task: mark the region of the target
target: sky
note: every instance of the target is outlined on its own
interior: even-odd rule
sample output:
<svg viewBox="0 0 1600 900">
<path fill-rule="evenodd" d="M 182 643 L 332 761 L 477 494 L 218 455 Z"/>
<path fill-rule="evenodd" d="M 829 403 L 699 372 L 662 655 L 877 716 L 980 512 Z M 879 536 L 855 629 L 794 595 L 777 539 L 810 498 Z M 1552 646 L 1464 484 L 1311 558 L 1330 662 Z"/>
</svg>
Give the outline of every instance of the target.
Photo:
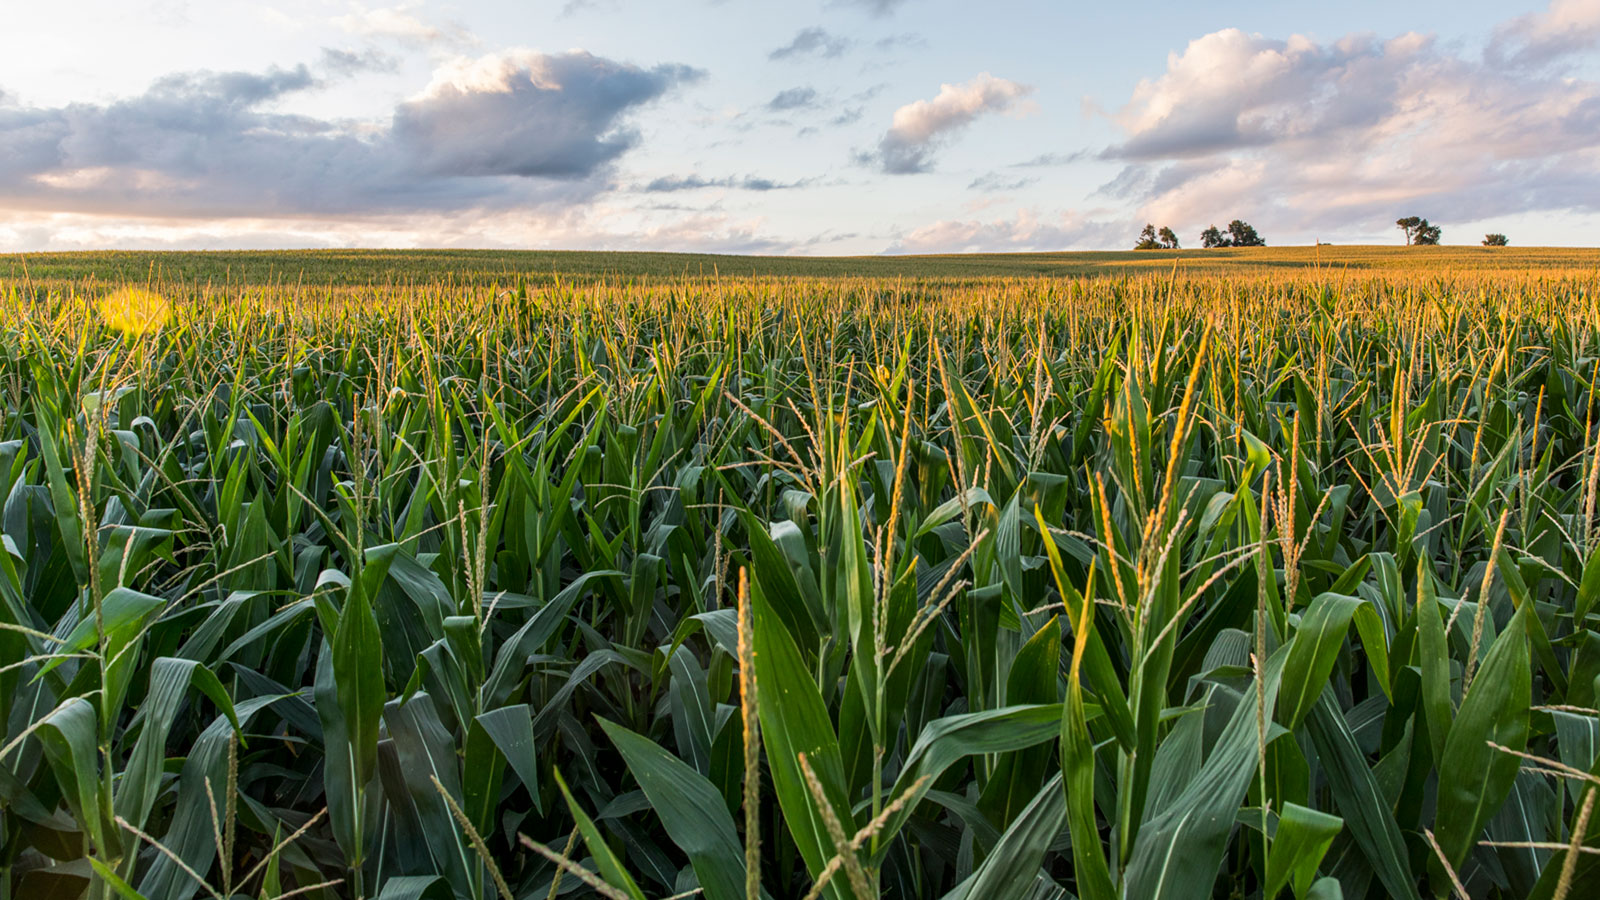
<svg viewBox="0 0 1600 900">
<path fill-rule="evenodd" d="M 332 0 L 0 0 L 0 252 L 119 248 L 451 247 L 636 250 L 827 255 L 1131 248 L 1145 222 L 1171 227 L 1188 247 L 1205 227 L 1244 218 L 1271 244 L 1404 243 L 1395 219 L 1418 214 L 1443 227 L 1443 243 L 1477 244 L 1488 231 L 1508 234 L 1513 245 L 1600 246 L 1600 0 L 1490 3 L 1472 0 L 1092 4 L 1001 0 L 463 0 L 439 3 Z"/>
</svg>

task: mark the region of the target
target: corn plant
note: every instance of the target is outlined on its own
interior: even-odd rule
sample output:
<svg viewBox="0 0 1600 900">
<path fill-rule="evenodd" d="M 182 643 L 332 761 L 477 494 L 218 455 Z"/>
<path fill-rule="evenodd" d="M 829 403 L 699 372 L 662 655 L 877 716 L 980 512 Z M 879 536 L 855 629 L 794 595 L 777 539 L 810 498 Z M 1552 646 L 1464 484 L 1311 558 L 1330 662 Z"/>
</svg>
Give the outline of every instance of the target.
<svg viewBox="0 0 1600 900">
<path fill-rule="evenodd" d="M 1592 271 L 1470 271 L 1420 266 L 1354 275 L 1323 270 L 1087 278 L 759 276 L 420 280 L 381 289 L 330 268 L 308 281 L 160 279 L 116 285 L 66 271 L 0 281 L 0 898 L 667 898 L 1157 898 L 1584 897 L 1600 890 L 1600 711 L 1600 528 L 1600 331 Z"/>
</svg>

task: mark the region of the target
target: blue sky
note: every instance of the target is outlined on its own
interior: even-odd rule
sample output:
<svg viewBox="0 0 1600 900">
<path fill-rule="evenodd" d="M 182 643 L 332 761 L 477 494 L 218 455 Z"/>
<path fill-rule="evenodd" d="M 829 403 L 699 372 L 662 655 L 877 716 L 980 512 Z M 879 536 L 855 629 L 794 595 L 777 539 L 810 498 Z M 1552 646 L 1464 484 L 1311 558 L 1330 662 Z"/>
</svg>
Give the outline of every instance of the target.
<svg viewBox="0 0 1600 900">
<path fill-rule="evenodd" d="M 787 3 L 738 0 L 471 0 L 393 5 L 332 0 L 69 2 L 12 9 L 0 41 L 0 251 L 125 247 L 469 246 L 839 254 L 1124 248 L 1146 221 L 1172 226 L 1187 246 L 1206 225 L 1244 217 L 1273 244 L 1400 242 L 1394 218 L 1421 214 L 1443 226 L 1445 243 L 1477 243 L 1486 231 L 1505 231 L 1516 245 L 1600 243 L 1600 0 L 1302 4 L 951 2 L 947 0 L 828 0 Z"/>
</svg>

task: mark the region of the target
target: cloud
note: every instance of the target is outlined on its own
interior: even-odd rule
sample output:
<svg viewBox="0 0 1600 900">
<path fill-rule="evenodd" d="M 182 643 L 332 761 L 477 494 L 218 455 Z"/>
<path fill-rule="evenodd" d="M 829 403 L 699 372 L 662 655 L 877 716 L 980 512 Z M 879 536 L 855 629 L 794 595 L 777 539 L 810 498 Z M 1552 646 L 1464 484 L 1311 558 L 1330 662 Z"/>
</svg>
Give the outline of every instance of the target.
<svg viewBox="0 0 1600 900">
<path fill-rule="evenodd" d="M 1069 154 L 1056 152 L 1047 152 L 1024 161 L 1012 164 L 1012 168 L 1049 167 L 1065 165 L 1077 161 L 1082 157 L 1080 153 Z"/>
<path fill-rule="evenodd" d="M 954 134 L 965 128 L 980 116 L 1012 109 L 1018 101 L 1033 90 L 1030 86 L 982 73 L 975 78 L 960 85 L 944 84 L 935 99 L 915 101 L 896 110 L 890 127 L 881 139 L 875 152 L 862 155 L 862 160 L 878 166 L 885 172 L 892 174 L 907 174 L 925 172 L 932 166 L 932 153 Z"/>
<path fill-rule="evenodd" d="M 699 79 L 698 71 L 682 66 L 660 66 L 648 71 L 577 51 L 553 56 L 525 50 L 455 62 L 437 71 L 423 94 L 398 106 L 394 114 L 393 134 L 429 174 L 444 175 L 574 178 L 587 176 L 637 143 L 636 133 L 617 126 L 623 112 L 655 99 L 673 85 Z"/>
<path fill-rule="evenodd" d="M 813 87 L 806 86 L 787 89 L 780 91 L 766 104 L 766 108 L 771 111 L 790 111 L 798 109 L 810 108 L 816 106 L 818 101 L 818 93 Z"/>
<path fill-rule="evenodd" d="M 472 213 L 429 213 L 353 221 L 309 219 L 235 219 L 224 222 L 178 222 L 132 216 L 112 218 L 71 213 L 13 216 L 0 212 L 0 252 L 24 252 L 121 249 L 271 249 L 336 247 L 638 250 L 726 253 L 791 253 L 819 239 L 797 242 L 770 235 L 762 219 L 734 219 L 715 212 L 697 211 L 677 217 L 637 219 L 630 210 L 607 207 L 517 211 L 486 217 Z"/>
<path fill-rule="evenodd" d="M 321 57 L 321 67 L 334 75 L 347 77 L 364 72 L 394 72 L 398 70 L 399 60 L 395 57 L 375 48 L 367 48 L 361 51 L 356 51 L 330 47 L 323 47 Z"/>
<path fill-rule="evenodd" d="M 923 48 L 927 46 L 927 42 L 921 35 L 909 32 L 893 35 L 881 38 L 874 42 L 874 47 L 881 51 L 888 51 L 903 48 Z"/>
<path fill-rule="evenodd" d="M 687 176 L 665 176 L 654 179 L 640 189 L 648 193 L 660 193 L 715 188 L 736 189 L 760 192 L 795 188 L 807 184 L 810 180 L 804 180 L 793 182 L 779 182 L 772 179 L 755 176 L 729 177 L 709 179 L 696 175 Z"/>
<path fill-rule="evenodd" d="M 404 4 L 396 7 L 369 9 L 356 4 L 350 13 L 335 17 L 331 21 L 334 26 L 359 37 L 391 39 L 409 43 L 472 46 L 479 42 L 459 25 L 438 26 L 429 24 L 410 12 L 414 4 Z"/>
<path fill-rule="evenodd" d="M 612 164 L 640 140 L 628 126 L 629 114 L 700 74 L 684 66 L 665 65 L 647 69 L 575 51 L 555 55 L 512 51 L 444 65 L 424 91 L 395 107 L 388 123 L 348 123 L 273 111 L 275 101 L 322 85 L 306 66 L 255 73 L 190 73 L 164 77 L 140 95 L 103 105 L 77 103 L 55 108 L 0 106 L 0 208 L 160 217 L 271 218 L 378 215 L 405 212 L 515 207 L 585 200 L 606 187 Z"/>
<path fill-rule="evenodd" d="M 830 5 L 856 8 L 876 17 L 886 17 L 892 15 L 897 9 L 905 4 L 908 0 L 836 0 Z"/>
<path fill-rule="evenodd" d="M 771 51 L 768 55 L 770 60 L 781 60 L 813 56 L 825 58 L 836 58 L 842 55 L 851 47 L 853 42 L 846 38 L 831 34 L 821 27 L 809 27 L 800 30 L 788 44 Z"/>
<path fill-rule="evenodd" d="M 1565 56 L 1592 48 L 1600 41 L 1600 0 L 1554 0 L 1544 12 L 1526 14 L 1501 25 L 1496 29 L 1487 52 L 1491 61 L 1526 66 L 1544 64 Z"/>
<path fill-rule="evenodd" d="M 1356 34 L 1325 44 L 1298 35 L 1280 41 L 1231 29 L 1202 36 L 1169 57 L 1166 73 L 1138 83 L 1129 102 L 1112 116 L 1125 138 L 1099 155 L 1126 166 L 1102 191 L 1140 203 L 1139 217 L 1188 229 L 1244 215 L 1268 233 L 1284 230 L 1306 238 L 1345 228 L 1366 236 L 1381 232 L 1399 215 L 1420 214 L 1445 223 L 1546 210 L 1600 210 L 1600 86 L 1566 72 L 1508 68 L 1452 53 L 1427 36 L 1408 34 L 1388 39 Z"/>
<path fill-rule="evenodd" d="M 905 234 L 885 249 L 884 253 L 947 253 L 1025 251 L 1055 251 L 1104 246 L 1120 241 L 1127 226 L 1094 221 L 1074 211 L 1042 218 L 1036 210 L 1026 209 L 1018 212 L 1011 219 L 979 220 L 939 220 Z"/>
<path fill-rule="evenodd" d="M 560 13 L 562 18 L 570 17 L 583 12 L 590 11 L 601 12 L 610 11 L 614 12 L 620 9 L 620 3 L 615 0 L 567 0 Z"/>
<path fill-rule="evenodd" d="M 1028 187 L 1037 182 L 1038 178 L 1033 176 L 1019 177 L 1008 176 L 998 172 L 990 172 L 976 178 L 968 185 L 968 189 L 989 192 L 997 192 L 1016 191 Z"/>
</svg>

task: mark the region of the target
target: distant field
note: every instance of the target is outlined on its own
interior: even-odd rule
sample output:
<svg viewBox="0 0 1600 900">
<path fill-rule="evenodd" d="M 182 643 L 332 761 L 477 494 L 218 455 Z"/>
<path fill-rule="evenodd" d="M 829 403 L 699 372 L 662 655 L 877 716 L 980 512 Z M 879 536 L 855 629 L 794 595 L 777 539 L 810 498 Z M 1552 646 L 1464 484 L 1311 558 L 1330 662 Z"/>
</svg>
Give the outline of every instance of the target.
<svg viewBox="0 0 1600 900">
<path fill-rule="evenodd" d="M 422 250 L 227 251 L 197 252 L 114 251 L 0 256 L 0 278 L 58 281 L 91 278 L 109 282 L 182 281 L 224 284 L 310 284 L 361 285 L 449 280 L 473 285 L 568 278 L 674 278 L 715 275 L 746 277 L 842 277 L 968 279 L 998 277 L 1081 277 L 1171 273 L 1255 275 L 1294 270 L 1389 270 L 1408 267 L 1477 271 L 1497 269 L 1600 271 L 1600 248 L 1523 248 L 1356 246 L 1325 246 L 1200 250 L 925 255 L 921 256 L 803 257 L 565 251 Z"/>
</svg>

